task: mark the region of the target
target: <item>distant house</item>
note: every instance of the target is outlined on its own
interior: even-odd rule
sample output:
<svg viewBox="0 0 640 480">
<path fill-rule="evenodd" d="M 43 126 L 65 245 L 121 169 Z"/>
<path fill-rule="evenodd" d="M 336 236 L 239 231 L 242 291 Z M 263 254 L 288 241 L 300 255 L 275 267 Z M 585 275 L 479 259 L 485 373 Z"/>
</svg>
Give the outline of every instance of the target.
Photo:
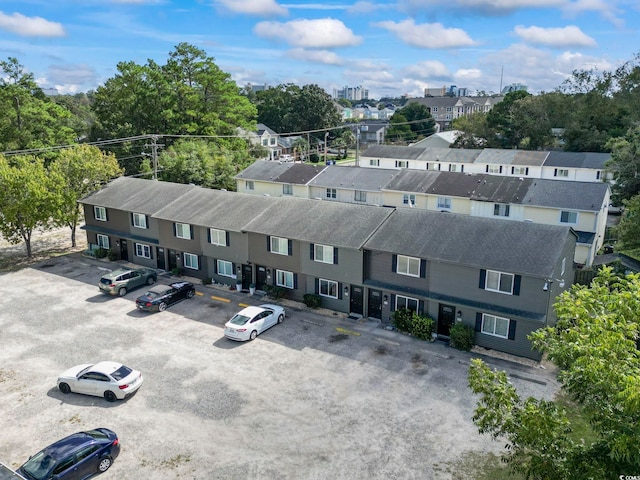
<svg viewBox="0 0 640 480">
<path fill-rule="evenodd" d="M 448 130 L 452 128 L 452 121 L 457 118 L 464 116 L 468 116 L 474 113 L 486 113 L 490 111 L 494 105 L 500 102 L 504 97 L 500 95 L 495 96 L 477 97 L 464 97 L 448 96 L 436 97 L 410 98 L 406 104 L 417 103 L 426 107 L 442 131 Z"/>
<path fill-rule="evenodd" d="M 454 143 L 461 132 L 457 130 L 447 130 L 447 131 L 435 133 L 427 137 L 409 145 L 409 146 L 413 147 L 438 148 L 448 148 Z"/>
<path fill-rule="evenodd" d="M 281 152 L 281 148 L 279 144 L 279 135 L 266 125 L 259 123 L 254 132 L 248 132 L 242 129 L 238 129 L 239 134 L 249 140 L 252 144 L 264 147 L 268 152 L 267 160 L 273 160 L 277 159 Z"/>
</svg>

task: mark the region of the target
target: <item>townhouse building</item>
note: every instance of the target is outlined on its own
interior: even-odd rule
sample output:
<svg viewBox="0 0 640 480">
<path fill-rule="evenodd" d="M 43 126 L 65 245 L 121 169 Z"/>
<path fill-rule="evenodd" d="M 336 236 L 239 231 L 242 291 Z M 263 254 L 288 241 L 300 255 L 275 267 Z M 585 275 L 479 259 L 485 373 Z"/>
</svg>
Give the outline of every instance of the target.
<svg viewBox="0 0 640 480">
<path fill-rule="evenodd" d="M 264 288 L 268 285 L 283 288 L 291 299 L 301 300 L 306 292 L 320 295 L 324 307 L 389 323 L 394 311 L 403 306 L 434 317 L 439 334 L 446 337 L 453 322 L 462 322 L 476 329 L 476 344 L 531 358 L 540 358 L 525 338 L 530 331 L 555 323 L 551 301 L 572 283 L 576 235 L 570 227 L 448 214 L 410 208 L 381 207 L 289 197 L 265 197 L 148 180 L 121 177 L 80 201 L 84 209 L 87 240 L 92 247 L 110 248 L 131 263 L 167 270 L 178 267 L 188 276 L 213 279 L 216 283 Z"/>
<path fill-rule="evenodd" d="M 416 103 L 425 106 L 442 131 L 451 129 L 454 119 L 464 116 L 469 116 L 475 113 L 487 113 L 498 103 L 505 98 L 501 95 L 495 95 L 491 96 L 474 97 L 460 96 L 427 96 L 420 98 L 411 98 L 407 100 L 407 104 Z"/>
</svg>

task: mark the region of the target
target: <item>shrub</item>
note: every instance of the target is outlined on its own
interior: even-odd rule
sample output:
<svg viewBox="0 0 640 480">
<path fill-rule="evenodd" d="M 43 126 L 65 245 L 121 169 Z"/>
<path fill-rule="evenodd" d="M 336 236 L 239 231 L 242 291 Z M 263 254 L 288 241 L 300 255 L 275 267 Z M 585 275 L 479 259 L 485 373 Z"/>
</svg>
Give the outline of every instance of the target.
<svg viewBox="0 0 640 480">
<path fill-rule="evenodd" d="M 276 286 L 272 285 L 266 285 L 265 287 L 265 291 L 269 297 L 270 297 L 276 300 L 284 298 L 286 296 L 287 290 L 283 287 Z"/>
<path fill-rule="evenodd" d="M 321 298 L 319 295 L 315 294 L 305 294 L 303 297 L 303 301 L 306 306 L 312 308 L 318 308 L 321 304 Z"/>
<path fill-rule="evenodd" d="M 203 286 L 204 285 L 208 285 L 212 284 L 212 280 L 213 281 L 211 277 L 206 277 L 201 280 Z"/>
<path fill-rule="evenodd" d="M 406 332 L 411 332 L 411 320 L 413 315 L 412 311 L 405 308 L 401 308 L 393 312 L 392 317 L 392 321 L 395 328 L 401 331 Z"/>
<path fill-rule="evenodd" d="M 95 257 L 98 258 L 106 258 L 108 254 L 108 251 L 105 249 L 101 247 L 95 250 Z"/>
<path fill-rule="evenodd" d="M 450 334 L 450 345 L 455 348 L 464 351 L 470 351 L 474 344 L 474 339 L 475 333 L 474 329 L 469 326 L 465 325 L 461 323 L 456 323 L 451 327 Z"/>
<path fill-rule="evenodd" d="M 173 267 L 171 270 L 171 274 L 174 276 L 181 276 L 183 272 L 183 271 L 181 268 L 177 267 Z"/>
<path fill-rule="evenodd" d="M 435 327 L 435 323 L 433 319 L 427 316 L 414 314 L 411 320 L 411 328 L 410 333 L 417 338 L 424 340 L 431 340 Z"/>
<path fill-rule="evenodd" d="M 107 256 L 110 261 L 115 261 L 119 259 L 119 255 L 117 251 L 113 250 L 109 250 Z"/>
</svg>

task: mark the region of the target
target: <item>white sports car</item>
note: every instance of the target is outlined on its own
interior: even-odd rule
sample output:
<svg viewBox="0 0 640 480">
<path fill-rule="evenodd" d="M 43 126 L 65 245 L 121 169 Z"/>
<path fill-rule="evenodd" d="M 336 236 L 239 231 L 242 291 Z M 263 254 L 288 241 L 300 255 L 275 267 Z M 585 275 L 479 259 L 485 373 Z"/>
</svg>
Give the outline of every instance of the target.
<svg viewBox="0 0 640 480">
<path fill-rule="evenodd" d="M 234 340 L 240 341 L 253 340 L 260 334 L 277 323 L 282 323 L 285 318 L 285 312 L 284 308 L 276 305 L 266 304 L 258 306 L 250 306 L 245 308 L 232 317 L 225 325 L 224 332 L 225 337 Z"/>
<path fill-rule="evenodd" d="M 60 374 L 57 381 L 58 388 L 62 393 L 67 394 L 71 392 L 97 396 L 102 396 L 108 401 L 112 402 L 118 399 L 124 399 L 138 390 L 144 381 L 141 372 L 132 369 L 120 363 L 104 361 L 94 364 L 84 364 L 73 367 Z"/>
</svg>

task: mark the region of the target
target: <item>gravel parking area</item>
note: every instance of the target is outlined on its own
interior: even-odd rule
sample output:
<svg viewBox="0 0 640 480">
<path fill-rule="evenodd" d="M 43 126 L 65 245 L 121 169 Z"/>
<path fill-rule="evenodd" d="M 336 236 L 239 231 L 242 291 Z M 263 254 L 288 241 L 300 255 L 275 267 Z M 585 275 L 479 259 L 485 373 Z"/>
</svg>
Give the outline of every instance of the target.
<svg viewBox="0 0 640 480">
<path fill-rule="evenodd" d="M 97 282 L 102 272 L 118 265 L 86 258 L 77 253 L 44 261 L 33 267 L 1 274 L 3 307 L 0 316 L 0 413 L 1 423 L 0 461 L 16 467 L 40 448 L 74 431 L 104 426 L 117 432 L 123 450 L 103 479 L 452 479 L 453 464 L 466 453 L 499 452 L 504 444 L 478 434 L 470 419 L 476 402 L 466 383 L 469 360 L 478 354 L 459 352 L 441 342 L 427 343 L 364 323 L 289 307 L 285 322 L 272 328 L 252 342 L 236 343 L 223 338 L 222 326 L 242 305 L 263 303 L 259 298 L 197 285 L 198 295 L 156 315 L 136 311 L 134 301 L 140 290 L 118 299 L 98 293 Z M 102 398 L 60 393 L 56 387 L 56 375 L 72 365 L 101 360 L 117 360 L 142 371 L 146 382 L 133 398 L 111 404 Z M 490 365 L 506 369 L 522 394 L 550 398 L 559 388 L 549 371 L 489 358 Z"/>
</svg>

